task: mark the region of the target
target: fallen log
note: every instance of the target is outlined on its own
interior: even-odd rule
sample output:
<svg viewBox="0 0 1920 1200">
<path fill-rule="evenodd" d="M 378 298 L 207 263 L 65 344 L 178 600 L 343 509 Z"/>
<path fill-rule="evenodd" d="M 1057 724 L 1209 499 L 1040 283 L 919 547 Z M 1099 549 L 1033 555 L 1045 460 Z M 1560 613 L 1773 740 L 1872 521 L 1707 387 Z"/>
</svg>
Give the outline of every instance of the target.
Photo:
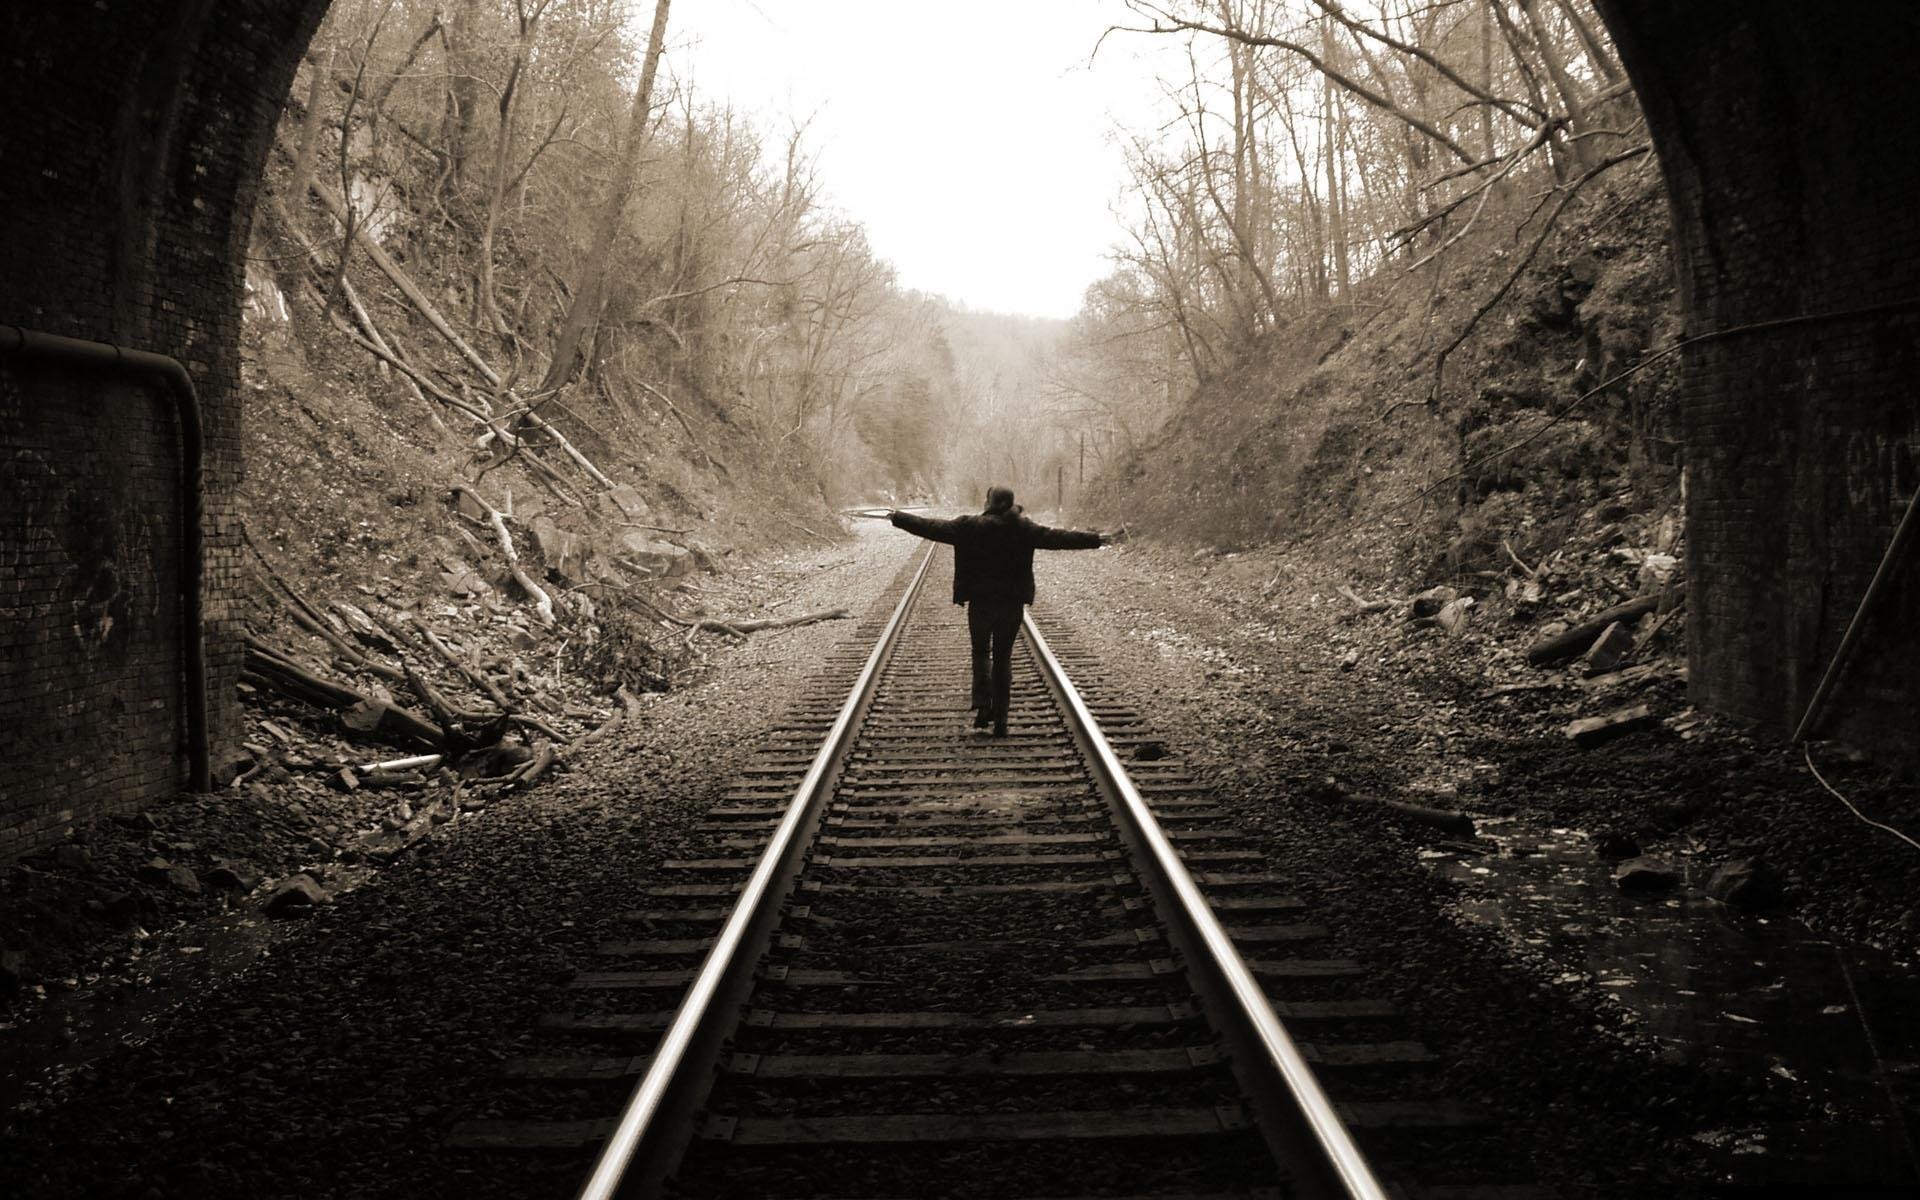
<svg viewBox="0 0 1920 1200">
<path fill-rule="evenodd" d="M 1527 659 L 1531 665 L 1542 666 L 1576 657 L 1583 653 L 1614 623 L 1634 621 L 1647 614 L 1682 602 L 1683 598 L 1668 591 L 1633 599 L 1605 610 L 1561 633 L 1539 641 L 1527 650 Z"/>
<path fill-rule="evenodd" d="M 343 723 L 349 730 L 400 744 L 419 744 L 436 752 L 446 744 L 443 728 L 404 708 L 370 696 L 344 684 L 318 676 L 257 640 L 249 638 L 242 677 L 257 687 L 318 707 L 340 712 Z"/>
</svg>

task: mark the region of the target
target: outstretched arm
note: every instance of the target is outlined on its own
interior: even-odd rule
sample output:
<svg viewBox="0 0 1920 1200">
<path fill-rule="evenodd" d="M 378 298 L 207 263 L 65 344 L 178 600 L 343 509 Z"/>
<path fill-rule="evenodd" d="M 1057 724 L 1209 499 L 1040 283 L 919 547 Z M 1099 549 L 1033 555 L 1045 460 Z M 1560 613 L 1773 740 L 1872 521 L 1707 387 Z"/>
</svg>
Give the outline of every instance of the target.
<svg viewBox="0 0 1920 1200">
<path fill-rule="evenodd" d="M 1098 548 L 1108 543 L 1104 534 L 1093 531 L 1055 529 L 1032 522 L 1028 522 L 1032 544 L 1036 549 L 1065 550 Z"/>
<path fill-rule="evenodd" d="M 889 513 L 889 520 L 896 527 L 926 539 L 951 544 L 957 540 L 957 522 L 923 517 L 896 510 Z"/>
</svg>

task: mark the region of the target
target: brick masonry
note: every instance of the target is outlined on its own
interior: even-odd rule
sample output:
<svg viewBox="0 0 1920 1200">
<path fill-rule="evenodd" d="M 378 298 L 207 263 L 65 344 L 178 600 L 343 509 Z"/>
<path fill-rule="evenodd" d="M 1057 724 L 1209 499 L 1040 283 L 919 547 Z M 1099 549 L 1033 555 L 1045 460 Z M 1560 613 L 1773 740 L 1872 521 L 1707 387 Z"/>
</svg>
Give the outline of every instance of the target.
<svg viewBox="0 0 1920 1200">
<path fill-rule="evenodd" d="M 1801 4 L 1788 0 L 1602 0 L 1600 5 L 1641 98 L 1662 162 L 1674 215 L 1676 264 L 1690 333 L 1779 319 L 1901 304 L 1920 298 L 1920 223 L 1912 219 L 1920 176 L 1919 18 L 1908 3 Z M 1920 478 L 1914 459 L 1920 436 L 1920 306 L 1731 336 L 1685 352 L 1682 399 L 1687 445 L 1691 682 L 1697 701 L 1776 733 L 1792 731 L 1832 655 Z M 1880 604 L 1832 701 L 1824 730 L 1913 761 L 1920 751 L 1920 553 L 1910 554 Z"/>
<path fill-rule="evenodd" d="M 239 550 L 233 495 L 240 471 L 238 345 L 243 249 L 275 114 L 327 0 L 102 0 L 0 5 L 0 323 L 171 353 L 194 372 L 208 433 L 208 607 L 216 762 L 237 745 Z M 1905 0 L 1816 7 L 1793 0 L 1599 0 L 1647 110 L 1673 201 L 1683 299 L 1695 331 L 1905 299 L 1920 293 L 1920 224 L 1910 219 L 1920 161 L 1916 22 Z M 50 838 L 69 814 L 135 806 L 166 795 L 185 772 L 179 745 L 179 655 L 169 568 L 173 428 L 157 398 L 92 376 L 34 370 L 0 376 L 0 481 L 8 510 L 0 521 L 0 632 L 8 651 L 0 707 L 0 856 Z M 1796 718 L 1916 482 L 1916 316 L 1911 313 L 1760 333 L 1701 346 L 1685 358 L 1694 691 L 1702 703 L 1781 730 Z M 1920 722 L 1920 568 L 1910 563 L 1884 607 L 1835 706 L 1839 730 L 1915 753 Z"/>
<path fill-rule="evenodd" d="M 239 743 L 240 565 L 234 494 L 241 470 L 238 353 L 244 253 L 255 193 L 275 119 L 300 56 L 328 0 L 105 0 L 0 5 L 0 297 L 0 323 L 122 344 L 179 358 L 196 378 L 207 436 L 207 609 L 215 764 L 232 756 Z M 0 371 L 0 817 L 0 859 L 53 838 L 73 815 L 134 808 L 169 795 L 186 777 L 176 570 L 172 557 L 179 537 L 177 431 L 164 395 L 95 373 L 24 367 Z"/>
</svg>

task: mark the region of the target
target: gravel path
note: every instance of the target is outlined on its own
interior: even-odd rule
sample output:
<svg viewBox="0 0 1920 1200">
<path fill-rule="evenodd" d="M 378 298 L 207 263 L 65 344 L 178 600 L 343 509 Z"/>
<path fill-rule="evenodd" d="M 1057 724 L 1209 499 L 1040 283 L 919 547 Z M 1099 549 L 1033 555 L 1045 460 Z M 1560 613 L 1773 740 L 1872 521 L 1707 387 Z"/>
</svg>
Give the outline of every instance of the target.
<svg viewBox="0 0 1920 1200">
<path fill-rule="evenodd" d="M 9 1112 L 0 1146 L 9 1194 L 36 1197 L 567 1195 L 579 1170 L 530 1159 L 485 1163 L 438 1149 L 454 1121 L 488 1115 L 501 1059 L 515 1052 L 542 1011 L 562 1006 L 559 990 L 596 941 L 618 934 L 615 920 L 660 859 L 683 852 L 716 792 L 832 646 L 853 634 L 854 622 L 837 621 L 766 634 L 713 652 L 712 670 L 694 686 L 644 700 L 643 718 L 574 764 L 570 774 L 442 829 L 418 850 L 334 900 L 234 977 L 206 981 L 180 1008 L 131 1033 L 115 1051 Z M 844 544 L 767 559 L 711 586 L 715 611 L 788 613 L 845 605 L 860 615 L 909 563 L 914 546 L 883 526 L 859 522 L 854 539 Z"/>
</svg>

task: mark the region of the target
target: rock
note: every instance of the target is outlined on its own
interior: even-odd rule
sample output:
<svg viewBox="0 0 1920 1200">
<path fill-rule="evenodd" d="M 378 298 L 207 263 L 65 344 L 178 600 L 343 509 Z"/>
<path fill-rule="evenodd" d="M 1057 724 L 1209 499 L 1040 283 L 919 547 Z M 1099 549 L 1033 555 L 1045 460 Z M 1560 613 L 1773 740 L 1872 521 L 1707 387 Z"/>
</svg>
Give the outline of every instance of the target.
<svg viewBox="0 0 1920 1200">
<path fill-rule="evenodd" d="M 464 489 L 455 494 L 455 501 L 456 507 L 461 514 L 477 522 L 485 522 L 488 518 L 488 511 L 476 498 Z"/>
<path fill-rule="evenodd" d="M 441 573 L 441 581 L 451 595 L 458 597 L 479 596 L 491 591 L 493 587 L 480 573 L 463 564 L 456 569 L 450 569 Z"/>
<path fill-rule="evenodd" d="M 326 901 L 327 896 L 323 888 L 308 874 L 302 873 L 288 878 L 275 887 L 265 903 L 264 908 L 269 915 L 284 918 L 310 915 L 313 907 Z"/>
<path fill-rule="evenodd" d="M 1347 799 L 1351 793 L 1334 776 L 1326 776 L 1308 785 L 1306 791 L 1310 798 L 1324 802 L 1333 802 Z"/>
<path fill-rule="evenodd" d="M 1731 906 L 1746 909 L 1764 909 L 1778 904 L 1782 895 L 1782 882 L 1779 874 L 1759 858 L 1750 857 L 1729 862 L 1718 868 L 1710 878 L 1707 889 L 1710 896 Z"/>
<path fill-rule="evenodd" d="M 1457 638 L 1464 635 L 1467 629 L 1469 620 L 1469 611 L 1475 602 L 1472 597 L 1461 597 L 1450 601 L 1435 614 L 1435 620 L 1447 636 Z"/>
<path fill-rule="evenodd" d="M 1409 615 L 1414 619 L 1436 616 L 1451 603 L 1458 598 L 1458 591 L 1450 586 L 1440 585 L 1420 593 L 1413 598 Z"/>
<path fill-rule="evenodd" d="M 1624 622 L 1615 621 L 1605 628 L 1583 657 L 1586 675 L 1590 677 L 1615 670 L 1634 647 L 1636 641 Z"/>
<path fill-rule="evenodd" d="M 1341 671 L 1348 672 L 1354 670 L 1360 659 L 1360 651 L 1356 648 L 1348 651 L 1341 659 L 1339 665 Z"/>
<path fill-rule="evenodd" d="M 1636 838 L 1626 832 L 1616 829 L 1604 829 L 1593 833 L 1592 840 L 1596 853 L 1603 858 L 1616 860 L 1633 858 L 1641 855 L 1641 848 Z"/>
<path fill-rule="evenodd" d="M 90 850 L 84 846 L 68 843 L 56 847 L 53 853 L 53 859 L 56 865 L 64 869 L 76 871 L 89 871 L 92 867 L 92 856 Z"/>
<path fill-rule="evenodd" d="M 197 897 L 203 894 L 203 885 L 193 869 L 183 866 L 173 866 L 165 873 L 165 882 L 171 889 L 189 897 Z"/>
<path fill-rule="evenodd" d="M 169 874 L 173 869 L 173 864 L 164 857 L 154 856 L 141 865 L 137 872 L 138 878 L 144 882 L 159 884 L 168 882 Z"/>
<path fill-rule="evenodd" d="M 358 789 L 360 785 L 359 777 L 351 767 L 343 767 L 332 779 L 342 791 L 352 792 Z"/>
<path fill-rule="evenodd" d="M 1679 873 L 1668 864 L 1652 857 L 1640 856 L 1623 862 L 1614 871 L 1613 880 L 1618 890 L 1627 895 L 1655 895 L 1669 892 L 1679 883 Z"/>
<path fill-rule="evenodd" d="M 1649 706 L 1643 704 L 1633 706 L 1602 716 L 1573 721 L 1564 727 L 1564 734 L 1584 750 L 1596 748 L 1629 733 L 1651 728 L 1657 724 Z"/>
<path fill-rule="evenodd" d="M 677 577 L 690 573 L 693 567 L 692 556 L 685 548 L 670 543 L 654 541 L 638 530 L 628 530 L 619 539 L 619 550 L 624 555 L 656 577 Z"/>
<path fill-rule="evenodd" d="M 614 505 L 620 515 L 628 520 L 643 520 L 649 513 L 648 506 L 637 490 L 630 485 L 619 484 L 603 494 L 603 499 Z"/>
<path fill-rule="evenodd" d="M 219 859 L 207 874 L 204 883 L 217 890 L 234 892 L 243 894 L 252 891 L 261 881 L 261 873 L 242 860 Z"/>
<path fill-rule="evenodd" d="M 1132 750 L 1132 757 L 1138 761 L 1156 761 L 1164 759 L 1169 755 L 1165 743 L 1156 740 L 1142 741 Z"/>
<path fill-rule="evenodd" d="M 542 516 L 534 519 L 530 526 L 532 544 L 550 570 L 572 583 L 589 582 L 588 563 L 592 548 L 587 540 L 574 531 L 563 528 L 549 517 Z"/>
<path fill-rule="evenodd" d="M 1648 553 L 1641 562 L 1638 574 L 1639 593 L 1643 595 L 1656 593 L 1666 588 L 1671 582 L 1678 568 L 1678 561 L 1675 556 L 1663 553 Z"/>
</svg>

